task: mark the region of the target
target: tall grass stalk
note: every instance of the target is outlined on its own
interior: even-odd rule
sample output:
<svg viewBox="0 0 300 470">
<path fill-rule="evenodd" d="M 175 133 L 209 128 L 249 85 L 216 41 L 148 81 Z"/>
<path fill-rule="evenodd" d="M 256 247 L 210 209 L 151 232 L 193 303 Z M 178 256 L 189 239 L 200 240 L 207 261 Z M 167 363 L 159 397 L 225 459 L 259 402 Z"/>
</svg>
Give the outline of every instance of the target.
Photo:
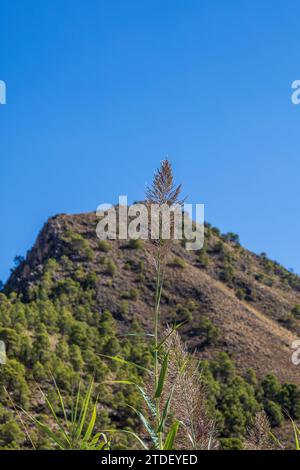
<svg viewBox="0 0 300 470">
<path fill-rule="evenodd" d="M 156 288 L 154 318 L 154 382 L 157 428 L 162 431 L 160 424 L 161 420 L 161 400 L 163 384 L 167 373 L 168 365 L 168 353 L 167 351 L 162 359 L 161 374 L 159 370 L 159 333 L 158 335 L 160 312 L 160 305 L 163 286 L 164 275 L 164 271 L 168 254 L 171 246 L 171 240 L 163 240 L 162 235 L 162 221 L 160 217 L 159 224 L 159 235 L 158 239 L 154 244 L 156 248 L 155 260 L 156 276 Z M 174 186 L 174 179 L 171 165 L 168 160 L 163 160 L 160 167 L 155 173 L 152 186 L 147 188 L 146 193 L 146 201 L 150 211 L 153 204 L 161 206 L 165 204 L 169 206 L 183 203 L 178 199 L 181 191 L 181 186 Z M 163 448 L 163 434 L 159 431 L 159 438 L 160 448 Z"/>
<path fill-rule="evenodd" d="M 171 417 L 171 403 L 173 396 L 174 389 L 170 390 L 166 397 L 164 391 L 169 364 L 169 351 L 165 352 L 163 348 L 164 340 L 160 341 L 159 332 L 160 308 L 164 277 L 165 268 L 169 252 L 172 245 L 172 240 L 164 240 L 162 236 L 162 221 L 160 216 L 158 231 L 159 235 L 156 240 L 151 240 L 151 234 L 149 234 L 149 248 L 153 257 L 156 272 L 154 312 L 154 335 L 153 354 L 154 360 L 153 371 L 148 371 L 148 376 L 153 380 L 153 384 L 150 388 L 150 393 L 147 393 L 145 389 L 128 381 L 111 381 L 114 383 L 132 385 L 136 386 L 140 393 L 148 409 L 149 416 L 145 416 L 145 413 L 132 407 L 130 408 L 138 415 L 152 442 L 151 446 L 158 449 L 165 450 L 171 450 L 174 446 L 177 433 L 180 425 L 179 421 Z M 176 204 L 183 205 L 179 198 L 181 186 L 175 186 L 173 176 L 171 164 L 168 160 L 163 160 L 160 167 L 155 173 L 152 185 L 146 189 L 146 201 L 150 214 L 152 205 L 162 206 L 164 204 L 170 207 Z M 111 357 L 111 360 L 122 361 L 122 358 Z M 143 447 L 147 447 L 147 443 L 143 442 Z M 150 221 L 149 228 L 151 233 L 151 219 Z M 170 334 L 178 328 L 177 325 Z M 173 228 L 171 222 L 171 234 Z M 141 438 L 138 439 L 141 444 Z"/>
</svg>

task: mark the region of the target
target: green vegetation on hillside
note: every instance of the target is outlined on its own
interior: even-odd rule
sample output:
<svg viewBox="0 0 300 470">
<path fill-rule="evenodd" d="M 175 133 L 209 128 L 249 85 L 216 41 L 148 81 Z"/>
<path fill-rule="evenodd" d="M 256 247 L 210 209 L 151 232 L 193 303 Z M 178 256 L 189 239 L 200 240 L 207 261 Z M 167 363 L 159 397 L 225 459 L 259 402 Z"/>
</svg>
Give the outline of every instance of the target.
<svg viewBox="0 0 300 470">
<path fill-rule="evenodd" d="M 300 419 L 300 388 L 287 381 L 281 383 L 273 373 L 259 378 L 251 368 L 244 374 L 236 367 L 230 353 L 220 352 L 226 346 L 221 328 L 212 312 L 209 298 L 190 284 L 195 272 L 202 275 L 207 283 L 209 277 L 245 309 L 245 305 L 261 301 L 262 291 L 275 285 L 284 292 L 292 292 L 293 303 L 287 308 L 284 304 L 274 322 L 296 331 L 300 314 L 300 307 L 294 292 L 300 290 L 299 277 L 262 255 L 251 255 L 241 247 L 237 235 L 230 233 L 222 235 L 218 229 L 206 224 L 206 238 L 204 250 L 183 257 L 181 245 L 172 252 L 156 282 L 147 271 L 150 265 L 145 255 L 147 248 L 146 243 L 136 239 L 119 247 L 108 241 L 93 240 L 69 226 L 62 228 L 54 251 L 37 266 L 34 274 L 17 293 L 10 289 L 0 293 L 0 340 L 5 341 L 8 361 L 0 369 L 0 449 L 56 448 L 52 438 L 38 426 L 34 426 L 31 417 L 36 417 L 51 428 L 56 418 L 69 421 L 71 416 L 64 416 L 58 391 L 62 395 L 65 410 L 71 410 L 80 384 L 86 388 L 93 382 L 93 398 L 97 411 L 93 428 L 97 433 L 106 428 L 111 431 L 114 449 L 133 448 L 139 445 L 129 431 L 137 431 L 144 437 L 144 429 L 135 410 L 144 413 L 143 398 L 139 387 L 148 386 L 146 369 L 154 370 L 155 388 L 159 388 L 161 370 L 168 370 L 170 364 L 182 364 L 178 358 L 184 356 L 193 371 L 193 386 L 197 389 L 199 383 L 203 384 L 203 395 L 209 418 L 215 422 L 218 439 L 223 449 L 242 449 L 248 429 L 260 410 L 264 410 L 273 428 L 279 426 L 289 417 L 295 420 Z M 158 347 L 168 323 L 184 331 L 185 337 L 196 341 L 197 353 L 207 359 L 199 360 L 177 344 L 178 357 L 171 350 L 162 352 Z M 164 437 L 158 431 L 159 447 L 167 441 L 167 430 L 174 417 L 170 414 L 163 424 Z M 155 419 L 161 418 L 161 408 L 165 398 L 161 390 L 154 398 L 156 409 Z M 149 319 L 141 309 L 142 302 L 148 306 L 155 306 L 156 315 Z M 185 296 L 181 294 L 177 279 L 187 277 Z M 155 335 L 146 335 L 146 325 L 152 325 L 156 317 Z M 27 262 L 19 257 L 16 261 L 16 273 Z M 189 378 L 180 376 L 182 392 Z M 160 308 L 163 303 L 167 316 L 161 320 Z M 47 396 L 54 413 L 49 408 L 43 394 Z M 92 415 L 92 408 L 88 408 L 88 420 Z M 163 378 L 168 389 L 167 372 Z M 174 402 L 179 391 L 174 389 Z M 130 433 L 114 433 L 117 429 Z M 156 265 L 163 260 L 156 258 Z M 58 387 L 53 387 L 53 378 Z"/>
</svg>

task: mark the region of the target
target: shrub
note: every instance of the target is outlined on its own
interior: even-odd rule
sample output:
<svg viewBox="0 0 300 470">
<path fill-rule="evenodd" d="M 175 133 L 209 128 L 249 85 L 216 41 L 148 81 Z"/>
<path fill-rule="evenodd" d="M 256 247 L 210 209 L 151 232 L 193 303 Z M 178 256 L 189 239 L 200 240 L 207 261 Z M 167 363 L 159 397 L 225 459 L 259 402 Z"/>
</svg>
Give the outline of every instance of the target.
<svg viewBox="0 0 300 470">
<path fill-rule="evenodd" d="M 277 426 L 280 426 L 284 420 L 284 418 L 280 405 L 270 400 L 269 400 L 265 403 L 264 408 L 270 421 L 271 426 L 273 427 Z"/>
<path fill-rule="evenodd" d="M 276 402 L 278 399 L 280 395 L 281 389 L 281 385 L 279 381 L 275 375 L 270 373 L 266 375 L 262 381 L 261 386 L 262 386 L 263 394 L 264 399 L 267 401 L 267 400 Z"/>
<path fill-rule="evenodd" d="M 113 277 L 115 275 L 117 267 L 112 259 L 108 259 L 107 261 L 106 259 L 106 268 L 105 272 L 111 276 Z"/>
<path fill-rule="evenodd" d="M 169 263 L 169 266 L 173 266 L 171 267 L 183 269 L 187 267 L 185 260 L 181 259 L 183 258 L 175 257 L 171 263 Z"/>
<path fill-rule="evenodd" d="M 188 300 L 187 304 L 187 308 L 192 312 L 196 310 L 197 308 L 197 304 L 195 300 L 189 299 L 191 300 Z"/>
<path fill-rule="evenodd" d="M 289 383 L 285 383 L 282 387 L 281 391 L 279 395 L 279 399 L 282 409 L 286 411 L 292 419 L 300 419 L 300 389 L 294 384 Z"/>
<path fill-rule="evenodd" d="M 128 292 L 123 293 L 122 297 L 125 299 L 133 300 L 137 300 L 139 295 L 139 293 L 138 289 L 134 288 L 130 288 Z"/>
<path fill-rule="evenodd" d="M 255 280 L 259 282 L 263 282 L 264 281 L 264 277 L 265 277 L 263 273 L 255 273 L 254 276 Z"/>
<path fill-rule="evenodd" d="M 220 441 L 221 446 L 222 450 L 243 450 L 244 448 L 243 443 L 241 439 L 232 437 L 233 438 L 221 438 Z"/>
<path fill-rule="evenodd" d="M 83 238 L 81 234 L 68 230 L 65 234 L 63 238 L 63 239 L 66 244 L 65 252 L 64 254 L 68 256 L 69 255 L 73 256 L 74 252 L 74 251 L 90 260 L 93 258 L 93 251 L 90 246 L 87 240 Z"/>
<path fill-rule="evenodd" d="M 47 380 L 48 377 L 44 367 L 38 360 L 34 365 L 32 371 L 33 378 L 37 381 L 42 382 L 46 380 Z"/>
<path fill-rule="evenodd" d="M 219 228 L 215 227 L 211 227 L 211 232 L 215 235 L 219 237 L 221 236 L 221 232 Z"/>
<path fill-rule="evenodd" d="M 6 361 L 8 362 L 1 366 L 0 385 L 0 397 L 3 402 L 8 400 L 5 390 L 6 388 L 10 394 L 13 400 L 21 406 L 26 409 L 29 403 L 28 401 L 29 397 L 29 389 L 25 377 L 25 367 L 15 359 Z"/>
<path fill-rule="evenodd" d="M 203 248 L 199 253 L 198 258 L 197 260 L 201 268 L 204 268 L 208 266 L 209 262 L 209 258 L 205 249 Z"/>
<path fill-rule="evenodd" d="M 279 320 L 287 329 L 293 330 L 297 327 L 297 323 L 295 318 L 292 313 L 287 313 L 284 317 Z"/>
<path fill-rule="evenodd" d="M 240 300 L 245 300 L 245 293 L 243 289 L 242 288 L 238 288 L 235 293 L 237 298 Z"/>
<path fill-rule="evenodd" d="M 121 313 L 122 317 L 127 317 L 129 312 L 129 305 L 127 301 L 126 300 L 122 300 L 119 307 L 120 315 Z"/>
<path fill-rule="evenodd" d="M 14 264 L 15 268 L 18 268 L 25 260 L 26 259 L 22 256 L 18 255 L 16 256 L 15 256 L 14 260 Z"/>
<path fill-rule="evenodd" d="M 223 270 L 220 274 L 220 280 L 228 284 L 232 283 L 234 279 L 234 270 L 232 266 L 228 265 L 229 266 L 225 266 Z"/>
<path fill-rule="evenodd" d="M 232 252 L 228 250 L 224 247 L 222 252 L 223 258 L 224 263 L 230 265 L 232 264 L 234 260 L 234 256 Z"/>
<path fill-rule="evenodd" d="M 83 369 L 84 363 L 82 356 L 81 351 L 78 345 L 72 344 L 70 347 L 70 361 L 75 371 L 79 372 Z"/>
<path fill-rule="evenodd" d="M 179 307 L 176 312 L 176 321 L 183 322 L 190 322 L 193 320 L 193 316 L 191 311 L 188 308 L 184 307 Z"/>
<path fill-rule="evenodd" d="M 232 232 L 228 232 L 228 233 L 222 235 L 222 239 L 225 241 L 237 244 L 238 246 L 240 243 L 239 235 L 236 234 Z"/>
<path fill-rule="evenodd" d="M 242 283 L 237 289 L 235 293 L 238 299 L 239 298 L 241 300 L 245 300 L 249 302 L 254 301 L 255 299 L 255 293 L 254 289 Z"/>
<path fill-rule="evenodd" d="M 141 274 L 143 272 L 144 268 L 144 264 L 141 260 L 137 262 L 134 260 L 127 260 L 125 264 L 124 265 L 124 269 L 133 271 L 134 272 Z"/>
<path fill-rule="evenodd" d="M 212 252 L 215 253 L 223 253 L 225 249 L 224 244 L 222 241 L 217 241 L 213 247 L 212 248 Z"/>
<path fill-rule="evenodd" d="M 106 253 L 110 251 L 111 249 L 111 247 L 108 241 L 106 240 L 100 240 L 98 244 L 98 249 L 101 251 Z"/>
<path fill-rule="evenodd" d="M 144 248 L 143 247 L 143 240 L 139 239 L 130 239 L 127 245 L 127 248 L 136 250 Z"/>
<path fill-rule="evenodd" d="M 293 308 L 291 312 L 294 317 L 298 319 L 300 319 L 300 304 L 296 304 Z"/>
<path fill-rule="evenodd" d="M 219 328 L 207 317 L 202 317 L 199 322 L 199 326 L 197 329 L 199 336 L 203 341 L 205 345 L 209 346 L 214 345 L 218 342 L 219 334 Z"/>
<path fill-rule="evenodd" d="M 97 280 L 98 282 L 97 274 L 94 272 L 92 271 L 88 273 L 88 274 L 83 281 L 83 285 L 84 289 L 94 289 L 97 285 Z"/>
<path fill-rule="evenodd" d="M 24 440 L 24 436 L 20 428 L 16 422 L 15 418 L 11 412 L 7 410 L 1 409 L 0 412 L 0 450 L 7 449 L 18 449 L 20 445 Z"/>
</svg>

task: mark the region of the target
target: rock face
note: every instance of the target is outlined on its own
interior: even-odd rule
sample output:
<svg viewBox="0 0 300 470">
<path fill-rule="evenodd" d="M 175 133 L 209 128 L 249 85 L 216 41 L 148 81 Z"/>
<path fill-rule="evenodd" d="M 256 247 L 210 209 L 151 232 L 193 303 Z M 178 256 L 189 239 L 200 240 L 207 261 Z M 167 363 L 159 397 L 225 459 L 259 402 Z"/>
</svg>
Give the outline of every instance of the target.
<svg viewBox="0 0 300 470">
<path fill-rule="evenodd" d="M 292 351 L 291 344 L 299 332 L 299 318 L 291 313 L 296 305 L 300 303 L 300 279 L 278 264 L 267 259 L 264 255 L 258 256 L 243 248 L 231 236 L 222 236 L 217 229 L 207 226 L 205 232 L 205 248 L 200 252 L 188 252 L 179 242 L 174 245 L 169 257 L 162 303 L 162 321 L 169 323 L 180 320 L 187 320 L 181 331 L 191 349 L 196 349 L 201 357 L 210 357 L 217 351 L 227 351 L 242 373 L 251 367 L 261 376 L 272 371 L 282 380 L 300 384 L 299 370 L 291 362 Z M 34 246 L 29 252 L 25 260 L 12 274 L 5 287 L 7 293 L 14 291 L 22 294 L 25 302 L 31 287 L 39 285 L 48 261 L 53 258 L 60 265 L 56 275 L 58 279 L 73 275 L 66 262 L 66 258 L 72 259 L 72 271 L 76 267 L 94 275 L 96 279 L 97 301 L 99 312 L 108 307 L 117 321 L 121 331 L 129 328 L 134 319 L 146 328 L 151 328 L 154 284 L 154 271 L 151 252 L 147 243 L 134 247 L 123 241 L 109 241 L 106 246 L 101 246 L 96 236 L 97 219 L 94 214 L 60 215 L 49 219 L 40 233 Z M 210 337 L 210 331 L 219 332 L 218 336 Z M 108 263 L 114 272 L 108 273 Z"/>
<path fill-rule="evenodd" d="M 59 221 L 59 215 L 49 220 L 45 225 L 39 235 L 33 248 L 28 253 L 25 261 L 21 263 L 19 267 L 12 273 L 6 285 L 6 291 L 10 291 L 25 292 L 27 287 L 33 283 L 38 282 L 39 277 L 43 272 L 43 264 L 50 258 L 59 258 L 60 254 L 59 251 L 60 249 L 59 236 L 61 229 Z"/>
</svg>

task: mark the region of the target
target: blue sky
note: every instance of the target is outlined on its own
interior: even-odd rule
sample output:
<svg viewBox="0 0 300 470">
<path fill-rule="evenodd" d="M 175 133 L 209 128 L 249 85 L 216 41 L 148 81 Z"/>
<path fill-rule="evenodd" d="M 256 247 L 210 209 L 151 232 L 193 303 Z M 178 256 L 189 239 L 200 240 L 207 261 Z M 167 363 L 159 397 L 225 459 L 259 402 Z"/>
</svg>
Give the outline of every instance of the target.
<svg viewBox="0 0 300 470">
<path fill-rule="evenodd" d="M 0 250 L 0 279 L 6 280 L 16 254 L 25 255 L 47 218 L 57 213 L 75 213 L 94 210 L 102 202 L 116 202 L 119 194 L 127 194 L 131 201 L 142 198 L 144 188 L 162 158 L 170 156 L 178 181 L 183 183 L 189 202 L 205 203 L 206 219 L 223 230 L 238 232 L 245 246 L 257 252 L 265 251 L 272 258 L 300 272 L 299 232 L 300 106 L 291 105 L 291 82 L 300 78 L 299 55 L 300 33 L 299 20 L 300 6 L 293 2 L 271 0 L 246 2 L 234 0 L 170 1 L 90 0 L 86 2 L 75 0 L 0 0 L 0 79 L 7 83 L 7 104 L 0 107 L 0 191 L 1 213 Z"/>
</svg>

